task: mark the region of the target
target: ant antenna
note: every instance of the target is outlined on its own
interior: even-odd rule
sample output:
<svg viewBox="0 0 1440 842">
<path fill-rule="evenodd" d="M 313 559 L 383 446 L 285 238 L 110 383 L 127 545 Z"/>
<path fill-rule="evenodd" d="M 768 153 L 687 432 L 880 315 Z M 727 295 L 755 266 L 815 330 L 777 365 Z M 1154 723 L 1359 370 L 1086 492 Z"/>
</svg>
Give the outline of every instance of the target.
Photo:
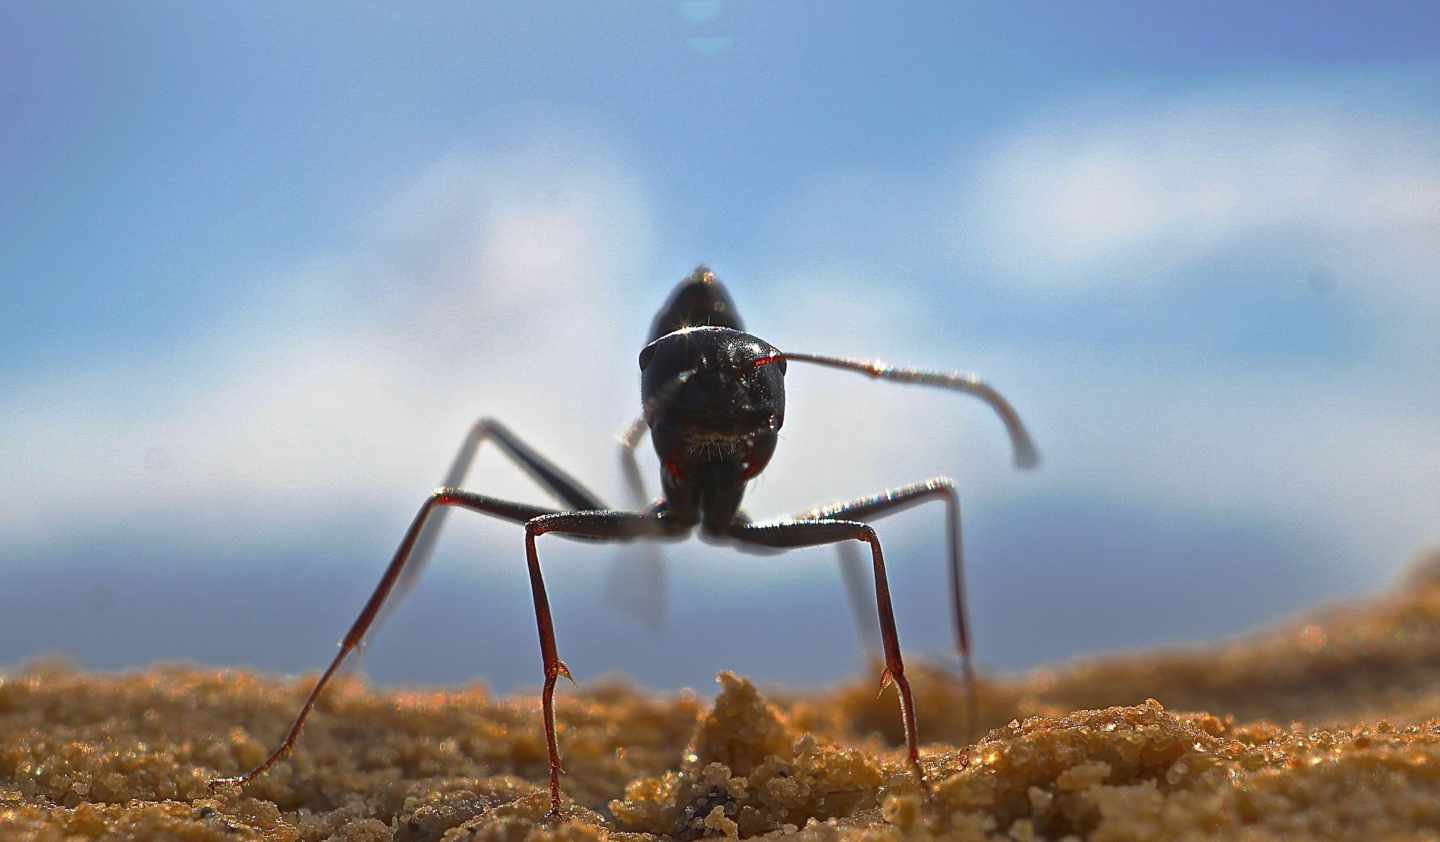
<svg viewBox="0 0 1440 842">
<path fill-rule="evenodd" d="M 1018 414 L 1004 397 L 974 374 L 955 372 L 948 373 L 893 367 L 882 362 L 818 355 L 785 352 L 756 360 L 756 366 L 783 361 L 807 362 L 819 365 L 862 373 L 874 378 L 938 387 L 965 393 L 981 399 L 993 409 L 1004 423 L 1012 445 L 1015 466 L 1024 469 L 1035 468 L 1039 462 L 1039 453 Z"/>
</svg>

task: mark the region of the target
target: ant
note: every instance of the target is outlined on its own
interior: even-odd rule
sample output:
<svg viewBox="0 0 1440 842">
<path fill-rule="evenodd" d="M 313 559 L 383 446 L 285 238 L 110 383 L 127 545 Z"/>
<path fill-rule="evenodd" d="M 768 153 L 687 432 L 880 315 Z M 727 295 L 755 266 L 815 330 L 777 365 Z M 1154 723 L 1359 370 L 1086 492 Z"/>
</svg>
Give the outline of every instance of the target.
<svg viewBox="0 0 1440 842">
<path fill-rule="evenodd" d="M 862 373 L 875 378 L 940 387 L 973 395 L 993 407 L 1007 428 L 1018 467 L 1034 467 L 1039 456 L 1017 413 L 999 393 L 972 375 L 889 367 L 883 363 L 783 351 L 745 331 L 732 299 L 713 273 L 702 264 L 679 284 L 652 323 L 649 342 L 639 353 L 643 415 L 620 436 L 631 487 L 643 494 L 633 450 L 647 426 L 661 464 L 662 497 L 639 511 L 615 510 L 496 421 L 482 418 L 470 431 L 442 485 L 424 500 L 376 588 L 345 636 L 337 654 L 309 694 L 280 746 L 260 765 L 244 775 L 213 780 L 212 786 L 244 785 L 270 768 L 291 750 L 320 693 L 345 659 L 361 642 L 392 592 L 411 585 L 429 555 L 447 507 L 457 507 L 522 524 L 544 674 L 542 707 L 548 752 L 551 816 L 561 813 L 561 769 L 552 696 L 559 677 L 574 680 L 558 653 L 551 612 L 536 549 L 536 538 L 549 533 L 590 541 L 628 542 L 638 538 L 679 539 L 698 528 L 703 539 L 761 553 L 855 541 L 870 547 L 884 663 L 880 689 L 897 686 L 909 763 L 924 786 L 912 693 L 904 669 L 881 545 L 870 521 L 930 500 L 946 501 L 948 557 L 956 640 L 973 724 L 976 698 L 963 589 L 959 502 L 953 481 L 937 478 L 774 520 L 753 522 L 739 509 L 747 483 L 769 464 L 784 418 L 787 362 L 808 363 Z M 523 469 L 569 508 L 558 510 L 484 496 L 457 488 L 482 440 L 491 439 Z"/>
</svg>

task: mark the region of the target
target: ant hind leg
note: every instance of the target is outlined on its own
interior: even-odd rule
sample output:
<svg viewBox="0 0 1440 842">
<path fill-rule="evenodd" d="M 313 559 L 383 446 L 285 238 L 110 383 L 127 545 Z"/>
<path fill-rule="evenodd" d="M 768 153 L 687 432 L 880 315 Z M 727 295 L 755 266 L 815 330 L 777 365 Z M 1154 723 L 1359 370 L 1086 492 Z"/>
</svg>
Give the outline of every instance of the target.
<svg viewBox="0 0 1440 842">
<path fill-rule="evenodd" d="M 523 470 L 558 501 L 573 510 L 599 510 L 607 508 L 600 498 L 569 474 L 537 452 L 497 420 L 486 417 L 478 420 L 472 425 L 441 482 L 440 487 L 457 488 L 462 485 L 481 444 L 487 440 L 493 440 L 503 454 Z M 397 598 L 401 598 L 410 591 L 422 575 L 442 531 L 448 512 L 443 509 L 432 516 L 416 542 L 411 561 L 396 587 Z"/>
</svg>

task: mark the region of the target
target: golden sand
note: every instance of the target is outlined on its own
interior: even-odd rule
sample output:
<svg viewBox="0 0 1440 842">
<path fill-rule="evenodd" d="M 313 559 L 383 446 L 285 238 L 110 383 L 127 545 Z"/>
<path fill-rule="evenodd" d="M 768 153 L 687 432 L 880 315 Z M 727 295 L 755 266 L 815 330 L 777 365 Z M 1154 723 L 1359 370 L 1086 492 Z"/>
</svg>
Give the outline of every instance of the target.
<svg viewBox="0 0 1440 842">
<path fill-rule="evenodd" d="M 444 692 L 376 692 L 357 679 L 343 679 L 324 695 L 293 756 L 242 790 L 209 791 L 206 781 L 257 765 L 285 730 L 314 678 L 288 681 L 241 672 L 159 667 L 137 675 L 93 675 L 41 663 L 0 679 L 0 840 L 7 842 L 94 840 L 333 840 L 337 842 L 744 837 L 997 840 L 1440 839 L 1440 623 L 1440 563 L 1431 562 L 1384 598 L 1321 611 L 1269 632 L 1217 646 L 1104 658 L 981 684 L 981 721 L 990 732 L 973 744 L 966 739 L 962 686 L 943 670 L 912 665 L 929 793 L 922 792 L 904 759 L 894 690 L 876 700 L 877 679 L 827 692 L 762 696 L 749 681 L 725 673 L 713 707 L 690 696 L 655 696 L 616 683 L 591 686 L 558 697 L 567 812 L 561 820 L 547 820 L 546 751 L 535 697 L 494 699 L 480 686 Z"/>
</svg>

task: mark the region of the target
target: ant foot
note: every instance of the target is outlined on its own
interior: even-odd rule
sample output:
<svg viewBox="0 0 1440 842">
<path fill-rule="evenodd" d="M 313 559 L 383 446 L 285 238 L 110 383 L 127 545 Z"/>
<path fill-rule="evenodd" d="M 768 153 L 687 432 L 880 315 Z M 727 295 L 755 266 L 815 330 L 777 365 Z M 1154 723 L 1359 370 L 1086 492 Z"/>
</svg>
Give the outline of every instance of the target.
<svg viewBox="0 0 1440 842">
<path fill-rule="evenodd" d="M 545 814 L 544 819 L 548 821 L 552 820 L 558 821 L 563 819 L 561 799 L 558 790 L 552 789 L 550 809 Z"/>
<path fill-rule="evenodd" d="M 919 786 L 927 798 L 931 797 L 933 793 L 930 783 L 918 761 L 914 765 L 914 769 Z"/>
</svg>

